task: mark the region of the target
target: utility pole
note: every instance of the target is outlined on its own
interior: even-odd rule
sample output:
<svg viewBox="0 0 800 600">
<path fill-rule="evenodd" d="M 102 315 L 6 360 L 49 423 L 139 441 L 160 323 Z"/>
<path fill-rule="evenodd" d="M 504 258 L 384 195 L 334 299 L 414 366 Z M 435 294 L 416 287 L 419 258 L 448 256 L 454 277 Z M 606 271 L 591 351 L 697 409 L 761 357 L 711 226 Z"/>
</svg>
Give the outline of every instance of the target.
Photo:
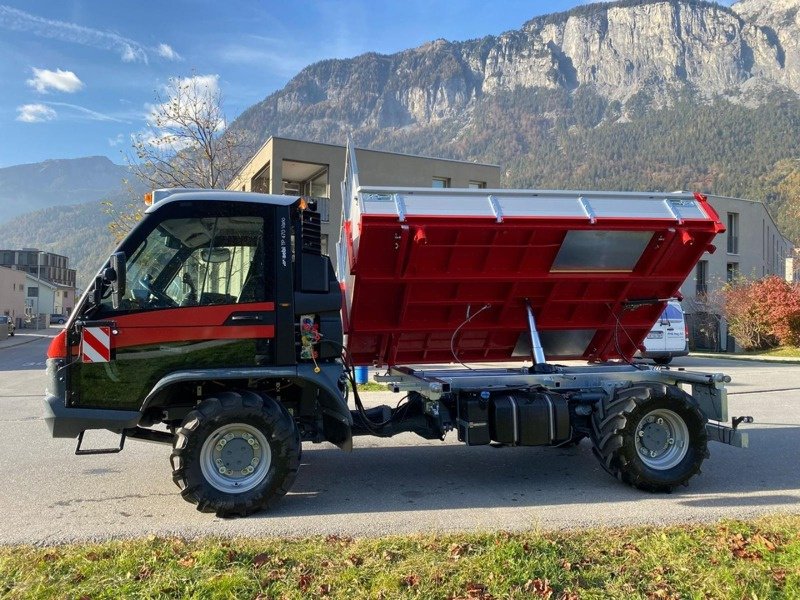
<svg viewBox="0 0 800 600">
<path fill-rule="evenodd" d="M 37 284 L 36 307 L 36 324 L 35 329 L 38 330 L 39 328 L 40 315 L 39 311 L 40 307 L 41 283 L 41 260 L 43 251 L 37 251 Z"/>
</svg>

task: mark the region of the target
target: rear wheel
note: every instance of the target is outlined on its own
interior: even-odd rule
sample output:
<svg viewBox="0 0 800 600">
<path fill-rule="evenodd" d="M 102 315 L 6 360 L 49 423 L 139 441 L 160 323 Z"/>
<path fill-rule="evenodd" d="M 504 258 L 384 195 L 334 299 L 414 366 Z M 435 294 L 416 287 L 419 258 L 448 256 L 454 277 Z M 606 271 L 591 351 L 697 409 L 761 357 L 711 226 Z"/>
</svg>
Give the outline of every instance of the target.
<svg viewBox="0 0 800 600">
<path fill-rule="evenodd" d="M 264 398 L 253 392 L 224 392 L 203 401 L 195 410 L 188 414 L 176 432 L 174 449 L 171 458 L 174 482 L 181 488 L 183 498 L 197 505 L 198 511 L 215 512 L 219 516 L 244 516 L 269 507 L 288 491 L 296 477 L 300 458 L 300 442 L 293 419 L 282 406 L 270 398 Z"/>
<path fill-rule="evenodd" d="M 699 471 L 703 460 L 708 457 L 706 419 L 688 395 L 677 387 L 658 384 L 646 384 L 620 390 L 610 399 L 599 404 L 593 416 L 593 431 L 594 451 L 606 471 L 632 486 L 652 492 L 666 492 L 686 482 Z"/>
</svg>

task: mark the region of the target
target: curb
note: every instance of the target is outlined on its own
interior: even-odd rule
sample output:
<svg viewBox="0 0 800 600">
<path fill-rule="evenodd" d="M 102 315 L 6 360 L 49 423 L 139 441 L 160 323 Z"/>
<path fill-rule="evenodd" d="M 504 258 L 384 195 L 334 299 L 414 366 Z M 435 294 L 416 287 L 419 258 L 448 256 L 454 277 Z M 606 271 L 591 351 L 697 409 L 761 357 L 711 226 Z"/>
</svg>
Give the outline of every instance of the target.
<svg viewBox="0 0 800 600">
<path fill-rule="evenodd" d="M 47 339 L 52 340 L 54 336 L 44 335 L 35 335 L 29 338 L 26 335 L 25 339 L 19 338 L 17 333 L 14 337 L 14 343 L 6 343 L 0 342 L 0 351 L 7 349 L 14 348 L 19 346 L 28 344 L 34 342 L 38 340 Z M 13 338 L 8 337 L 6 341 Z M 18 338 L 21 341 L 17 341 Z"/>
<path fill-rule="evenodd" d="M 731 360 L 749 362 L 760 362 L 786 364 L 800 364 L 800 357 L 770 357 L 754 355 L 733 354 L 713 353 L 690 353 L 689 357 L 713 359 Z"/>
</svg>

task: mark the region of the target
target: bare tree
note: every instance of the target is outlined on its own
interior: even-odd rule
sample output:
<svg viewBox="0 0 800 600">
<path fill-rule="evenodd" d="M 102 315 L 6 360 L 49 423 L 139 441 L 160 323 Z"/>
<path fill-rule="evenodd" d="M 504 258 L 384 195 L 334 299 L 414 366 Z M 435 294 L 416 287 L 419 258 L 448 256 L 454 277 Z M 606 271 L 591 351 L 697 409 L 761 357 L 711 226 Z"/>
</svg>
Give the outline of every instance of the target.
<svg viewBox="0 0 800 600">
<path fill-rule="evenodd" d="M 222 107 L 222 98 L 218 85 L 218 77 L 214 75 L 171 79 L 162 92 L 156 92 L 155 102 L 148 117 L 146 131 L 133 136 L 133 155 L 128 155 L 127 160 L 135 175 L 150 188 L 173 187 L 223 188 L 243 165 L 246 159 L 242 137 L 228 130 Z"/>
</svg>

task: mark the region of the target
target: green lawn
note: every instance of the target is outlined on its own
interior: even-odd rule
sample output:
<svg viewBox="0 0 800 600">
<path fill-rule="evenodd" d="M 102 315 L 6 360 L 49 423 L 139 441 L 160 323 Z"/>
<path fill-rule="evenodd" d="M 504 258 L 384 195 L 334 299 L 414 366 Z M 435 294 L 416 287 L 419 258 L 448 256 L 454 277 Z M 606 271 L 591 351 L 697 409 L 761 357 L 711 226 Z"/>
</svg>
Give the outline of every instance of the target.
<svg viewBox="0 0 800 600">
<path fill-rule="evenodd" d="M 800 348 L 793 346 L 785 346 L 768 350 L 760 351 L 748 352 L 749 355 L 782 357 L 800 358 Z"/>
<path fill-rule="evenodd" d="M 710 525 L 660 528 L 610 529 L 554 533 L 534 532 L 351 539 L 336 537 L 288 540 L 268 539 L 217 539 L 187 540 L 151 537 L 147 539 L 50 547 L 0 547 L 0 598 L 247 598 L 336 598 L 347 599 L 404 598 L 443 599 L 542 598 L 547 599 L 632 598 L 665 599 L 686 598 L 755 599 L 800 597 L 800 516 L 775 516 L 750 522 L 728 521 Z"/>
</svg>

